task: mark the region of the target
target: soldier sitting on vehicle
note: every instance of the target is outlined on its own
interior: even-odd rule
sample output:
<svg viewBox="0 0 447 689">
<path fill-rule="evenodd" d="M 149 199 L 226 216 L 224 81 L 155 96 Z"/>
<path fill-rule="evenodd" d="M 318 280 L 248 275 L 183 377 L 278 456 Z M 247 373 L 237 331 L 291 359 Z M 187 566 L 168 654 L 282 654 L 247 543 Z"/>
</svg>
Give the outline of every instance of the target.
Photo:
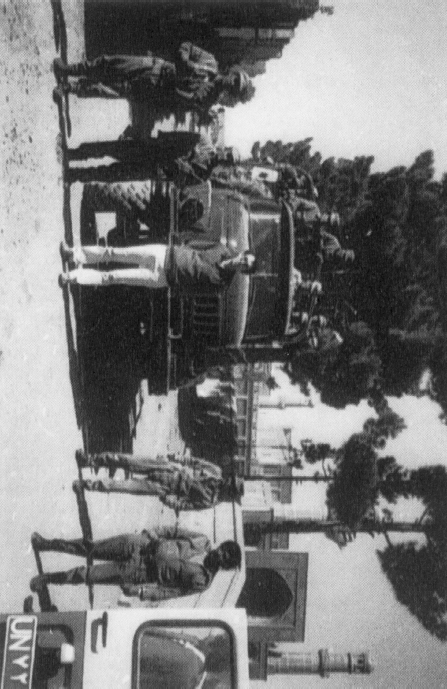
<svg viewBox="0 0 447 689">
<path fill-rule="evenodd" d="M 298 268 L 308 271 L 318 270 L 318 266 L 327 261 L 336 261 L 348 264 L 354 261 L 355 255 L 353 250 L 342 248 L 340 243 L 333 231 L 340 226 L 340 218 L 338 213 L 327 213 L 321 214 L 318 206 L 315 202 L 302 199 L 297 199 L 293 209 L 293 213 L 295 229 L 295 255 L 298 261 Z"/>
<path fill-rule="evenodd" d="M 311 175 L 301 168 L 286 164 L 280 164 L 278 167 L 279 177 L 276 186 L 276 195 L 287 201 L 293 202 L 296 199 L 303 199 L 313 203 L 318 196 L 317 190 L 313 182 Z"/>
<path fill-rule="evenodd" d="M 309 295 L 312 300 L 316 300 L 322 293 L 322 285 L 320 281 L 316 280 L 303 280 L 302 273 L 294 267 L 292 281 L 293 295 L 293 306 L 291 316 L 290 325 L 287 334 L 291 336 L 302 334 L 307 323 L 303 316 L 307 314 L 306 308 L 309 308 Z"/>
<path fill-rule="evenodd" d="M 101 56 L 91 61 L 69 64 L 65 64 L 59 59 L 54 60 L 54 73 L 59 82 L 69 78 L 77 78 L 77 83 L 67 83 L 66 89 L 83 96 L 120 97 L 149 102 L 170 107 L 174 112 L 178 109 L 185 111 L 197 111 L 209 119 L 209 109 L 218 102 L 244 102 L 250 99 L 255 91 L 247 72 L 237 67 L 233 67 L 225 74 L 220 72 L 214 56 L 189 42 L 183 42 L 173 63 L 151 55 L 145 56 L 123 55 Z"/>
<path fill-rule="evenodd" d="M 309 318 L 309 314 L 302 313 L 302 324 L 306 324 L 307 340 L 310 349 L 321 352 L 335 351 L 342 345 L 343 339 L 339 332 L 331 327 L 326 317 L 321 315 L 316 315 Z"/>
<path fill-rule="evenodd" d="M 211 244 L 204 241 L 203 248 L 198 249 L 183 245 L 175 246 L 152 244 L 129 247 L 103 247 L 98 245 L 70 248 L 63 242 L 61 246 L 61 254 L 64 261 L 72 261 L 81 266 L 67 273 L 61 274 L 59 281 L 61 286 L 71 284 L 105 286 L 118 285 L 140 286 L 155 289 L 174 287 L 183 292 L 214 291 L 228 287 L 237 272 L 252 273 L 256 268 L 255 256 L 249 251 L 237 252 L 221 244 Z M 100 271 L 82 266 L 109 262 L 130 264 L 138 266 L 108 271 Z"/>
<path fill-rule="evenodd" d="M 212 142 L 210 137 L 206 134 L 201 133 L 199 140 L 189 155 L 177 158 L 174 163 L 173 170 L 166 170 L 167 176 L 173 179 L 179 188 L 202 183 L 210 179 L 216 167 L 231 168 L 239 161 L 240 155 L 237 149 L 230 147 L 224 148 L 216 147 Z"/>
</svg>

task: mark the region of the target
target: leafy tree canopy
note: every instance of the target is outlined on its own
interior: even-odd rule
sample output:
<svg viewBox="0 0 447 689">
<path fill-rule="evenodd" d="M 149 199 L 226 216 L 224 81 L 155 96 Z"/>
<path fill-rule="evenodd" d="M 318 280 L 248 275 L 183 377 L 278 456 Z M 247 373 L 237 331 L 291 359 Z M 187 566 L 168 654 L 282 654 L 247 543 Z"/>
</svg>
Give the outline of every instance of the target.
<svg viewBox="0 0 447 689">
<path fill-rule="evenodd" d="M 252 148 L 253 160 L 267 159 L 299 166 L 311 174 L 319 194 L 318 203 L 323 212 L 337 211 L 341 217 L 340 239 L 343 246 L 355 249 L 356 259 L 353 268 L 340 276 L 329 270 L 323 272 L 324 295 L 320 306 L 345 337 L 344 345 L 328 361 L 319 356 L 297 356 L 286 366 L 292 380 L 304 386 L 307 376 L 327 403 L 340 408 L 367 396 L 379 379 L 385 394 L 416 393 L 422 372 L 429 367 L 434 377 L 431 393 L 447 411 L 447 337 L 447 174 L 438 182 L 434 180 L 434 159 L 432 151 L 423 151 L 410 167 L 399 166 L 385 172 L 371 173 L 373 156 L 359 156 L 352 160 L 327 158 L 312 150 L 312 138 L 293 143 L 268 141 L 262 145 L 258 142 Z M 354 340 L 349 326 L 361 322 L 370 336 L 356 343 L 356 351 L 352 350 Z"/>
</svg>

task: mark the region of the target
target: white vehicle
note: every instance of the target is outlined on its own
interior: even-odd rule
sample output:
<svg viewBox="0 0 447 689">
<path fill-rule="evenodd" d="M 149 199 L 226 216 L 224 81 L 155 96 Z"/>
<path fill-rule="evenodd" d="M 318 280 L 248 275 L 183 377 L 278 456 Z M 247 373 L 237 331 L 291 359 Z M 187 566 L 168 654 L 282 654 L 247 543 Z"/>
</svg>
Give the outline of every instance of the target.
<svg viewBox="0 0 447 689">
<path fill-rule="evenodd" d="M 245 610 L 239 609 L 130 609 L 117 608 L 106 610 L 0 615 L 1 663 L 1 689 L 24 687 L 36 689 L 96 689 L 100 687 L 127 689 L 210 689 L 215 686 L 224 689 L 246 689 L 249 685 L 248 662 L 247 622 Z"/>
</svg>

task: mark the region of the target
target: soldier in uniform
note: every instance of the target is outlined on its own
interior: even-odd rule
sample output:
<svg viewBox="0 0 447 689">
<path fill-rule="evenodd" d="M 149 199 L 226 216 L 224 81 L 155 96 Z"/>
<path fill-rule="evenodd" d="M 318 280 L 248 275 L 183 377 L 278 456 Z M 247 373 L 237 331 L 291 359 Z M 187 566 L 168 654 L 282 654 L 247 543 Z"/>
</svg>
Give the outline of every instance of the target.
<svg viewBox="0 0 447 689">
<path fill-rule="evenodd" d="M 104 55 L 94 60 L 65 65 L 59 58 L 54 63 L 55 77 L 60 81 L 69 78 L 77 78 L 76 82 L 67 84 L 66 89 L 79 95 L 107 97 L 121 97 L 167 105 L 173 111 L 180 110 L 201 112 L 207 116 L 211 107 L 225 98 L 238 102 L 244 102 L 253 96 L 254 90 L 250 79 L 245 71 L 237 67 L 232 68 L 225 74 L 220 72 L 214 56 L 189 42 L 183 42 L 173 63 L 154 56 L 115 55 L 111 56 Z"/>
<path fill-rule="evenodd" d="M 30 587 L 32 591 L 37 591 L 47 584 L 61 585 L 66 584 L 76 585 L 81 583 L 94 584 L 119 585 L 126 595 L 138 596 L 143 600 L 158 600 L 187 595 L 207 589 L 220 568 L 226 570 L 239 567 L 241 562 L 241 549 L 235 541 L 225 541 L 214 549 L 205 535 L 175 526 L 143 531 L 139 534 L 126 534 L 94 542 L 87 542 L 82 539 L 46 539 L 35 532 L 32 536 L 32 546 L 39 551 L 54 551 L 106 561 L 100 564 L 76 567 L 70 570 L 40 574 L 31 580 Z"/>
<path fill-rule="evenodd" d="M 61 254 L 64 261 L 73 261 L 78 264 L 101 264 L 110 262 L 137 265 L 137 267 L 108 271 L 104 272 L 89 268 L 80 267 L 60 276 L 60 286 L 71 284 L 107 286 L 120 284 L 139 286 L 155 289 L 175 287 L 184 292 L 205 291 L 215 291 L 229 286 L 230 282 L 238 271 L 247 273 L 254 272 L 256 265 L 255 256 L 248 251 L 238 253 L 221 244 L 210 244 L 205 241 L 203 249 L 195 249 L 190 246 L 144 245 L 120 248 L 96 246 L 84 246 L 74 249 L 62 243 Z"/>
<path fill-rule="evenodd" d="M 223 501 L 240 500 L 243 489 L 243 483 L 234 477 L 222 479 L 222 470 L 210 462 L 200 459 L 191 458 L 184 464 L 174 460 L 168 461 L 163 458 L 140 457 L 135 455 L 120 453 L 103 453 L 87 455 L 82 451 L 77 451 L 76 456 L 79 467 L 88 466 L 96 471 L 101 467 L 109 468 L 113 472 L 118 468 L 134 473 L 143 474 L 143 477 L 118 480 L 111 478 L 103 478 L 92 481 L 86 480 L 74 484 L 75 491 L 80 488 L 105 492 L 118 492 L 139 495 L 157 495 L 164 504 L 178 512 L 182 510 L 197 510 L 210 508 Z"/>
</svg>

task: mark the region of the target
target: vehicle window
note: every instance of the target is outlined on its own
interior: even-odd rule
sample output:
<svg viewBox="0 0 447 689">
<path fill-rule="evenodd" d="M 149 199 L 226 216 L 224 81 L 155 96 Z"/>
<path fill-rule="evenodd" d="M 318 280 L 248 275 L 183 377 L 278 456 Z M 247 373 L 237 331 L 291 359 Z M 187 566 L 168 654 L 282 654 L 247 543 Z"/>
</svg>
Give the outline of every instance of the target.
<svg viewBox="0 0 447 689">
<path fill-rule="evenodd" d="M 252 338 L 268 337 L 273 331 L 274 333 L 277 317 L 277 287 L 278 281 L 276 276 L 266 275 L 254 275 L 251 281 L 251 290 L 249 310 L 245 332 L 244 336 L 244 340 L 248 341 Z"/>
<path fill-rule="evenodd" d="M 203 238 L 209 241 L 219 242 L 222 240 L 227 242 L 237 251 L 248 249 L 248 238 L 249 216 L 248 212 L 240 200 L 220 191 L 214 191 L 213 193 L 209 219 Z"/>
<path fill-rule="evenodd" d="M 235 652 L 231 630 L 222 624 L 193 623 L 177 625 L 154 622 L 145 624 L 137 631 L 134 642 L 134 666 L 133 689 L 235 689 L 236 683 L 234 657 Z"/>
</svg>

